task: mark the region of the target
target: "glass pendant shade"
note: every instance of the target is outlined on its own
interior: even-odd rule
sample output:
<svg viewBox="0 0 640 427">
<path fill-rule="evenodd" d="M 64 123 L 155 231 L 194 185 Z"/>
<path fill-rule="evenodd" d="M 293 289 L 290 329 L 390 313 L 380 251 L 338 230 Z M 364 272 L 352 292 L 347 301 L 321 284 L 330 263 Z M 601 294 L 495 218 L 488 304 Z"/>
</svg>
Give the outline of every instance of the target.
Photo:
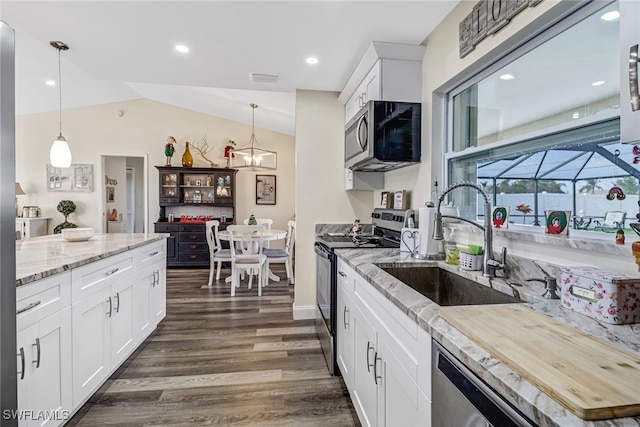
<svg viewBox="0 0 640 427">
<path fill-rule="evenodd" d="M 252 107 L 252 133 L 248 144 L 240 149 L 233 150 L 231 161 L 232 168 L 241 169 L 245 169 L 257 171 L 264 170 L 277 170 L 277 152 L 265 149 L 258 144 L 255 135 L 255 126 L 254 124 L 255 110 L 258 106 L 253 103 L 249 105 Z"/>
<path fill-rule="evenodd" d="M 50 162 L 53 167 L 62 168 L 68 168 L 71 166 L 72 158 L 70 149 L 65 139 L 62 135 L 59 135 L 53 142 L 50 149 Z"/>
</svg>

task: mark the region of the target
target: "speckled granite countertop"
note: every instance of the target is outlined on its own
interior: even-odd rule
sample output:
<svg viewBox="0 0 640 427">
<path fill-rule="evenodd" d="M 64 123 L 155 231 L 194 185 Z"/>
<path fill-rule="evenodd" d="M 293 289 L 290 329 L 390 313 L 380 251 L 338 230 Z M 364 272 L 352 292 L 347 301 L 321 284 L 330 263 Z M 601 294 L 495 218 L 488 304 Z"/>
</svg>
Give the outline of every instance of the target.
<svg viewBox="0 0 640 427">
<path fill-rule="evenodd" d="M 568 410 L 438 316 L 439 306 L 379 268 L 376 264 L 404 265 L 408 263 L 437 265 L 447 270 L 475 280 L 480 283 L 519 297 L 535 310 L 620 347 L 640 354 L 640 324 L 630 325 L 609 325 L 560 307 L 560 301 L 540 298 L 543 290 L 543 284 L 523 282 L 520 277 L 542 277 L 547 274 L 560 276 L 553 266 L 522 259 L 515 260 L 509 279 L 490 279 L 482 277 L 481 272 L 471 272 L 441 262 L 413 260 L 408 253 L 402 253 L 397 249 L 342 249 L 335 252 L 387 298 L 432 335 L 439 342 L 481 378 L 527 416 L 541 426 L 626 426 L 640 426 L 640 416 L 597 421 L 583 421 Z"/>
<path fill-rule="evenodd" d="M 135 234 L 96 234 L 90 240 L 82 242 L 68 242 L 59 235 L 51 235 L 16 241 L 16 285 L 19 286 L 75 268 L 146 244 L 166 238 L 169 234 L 161 233 L 137 233 Z"/>
</svg>

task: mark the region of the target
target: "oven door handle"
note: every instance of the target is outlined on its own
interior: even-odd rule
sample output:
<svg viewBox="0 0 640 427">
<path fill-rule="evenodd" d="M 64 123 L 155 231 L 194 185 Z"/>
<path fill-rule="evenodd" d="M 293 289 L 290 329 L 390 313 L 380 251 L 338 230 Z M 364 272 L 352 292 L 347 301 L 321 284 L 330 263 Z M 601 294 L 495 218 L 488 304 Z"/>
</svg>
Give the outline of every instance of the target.
<svg viewBox="0 0 640 427">
<path fill-rule="evenodd" d="M 330 253 L 325 250 L 322 246 L 317 243 L 314 246 L 314 250 L 317 255 L 321 257 L 329 260 L 330 258 Z"/>
</svg>

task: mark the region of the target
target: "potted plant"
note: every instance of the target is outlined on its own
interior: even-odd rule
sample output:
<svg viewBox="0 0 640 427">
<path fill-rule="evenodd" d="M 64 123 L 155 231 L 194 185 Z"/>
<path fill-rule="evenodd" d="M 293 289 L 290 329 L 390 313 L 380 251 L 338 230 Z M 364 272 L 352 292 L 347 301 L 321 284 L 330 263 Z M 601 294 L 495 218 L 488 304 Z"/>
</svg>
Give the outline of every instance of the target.
<svg viewBox="0 0 640 427">
<path fill-rule="evenodd" d="M 74 202 L 69 200 L 61 200 L 57 206 L 57 210 L 64 215 L 64 222 L 58 225 L 54 229 L 54 234 L 60 234 L 62 231 L 62 229 L 71 228 L 77 228 L 77 225 L 72 223 L 68 222 L 68 216 L 76 210 L 76 206 Z"/>
</svg>

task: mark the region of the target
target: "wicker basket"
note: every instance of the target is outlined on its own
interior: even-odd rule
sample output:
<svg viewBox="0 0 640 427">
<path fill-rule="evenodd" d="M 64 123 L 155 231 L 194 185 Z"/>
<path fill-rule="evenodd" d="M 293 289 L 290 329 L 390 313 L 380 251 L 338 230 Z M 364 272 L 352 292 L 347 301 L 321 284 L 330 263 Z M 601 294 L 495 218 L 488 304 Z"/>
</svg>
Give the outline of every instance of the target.
<svg viewBox="0 0 640 427">
<path fill-rule="evenodd" d="M 482 265 L 483 255 L 475 255 L 464 253 L 460 253 L 460 267 L 465 270 L 477 271 L 482 269 Z"/>
</svg>

